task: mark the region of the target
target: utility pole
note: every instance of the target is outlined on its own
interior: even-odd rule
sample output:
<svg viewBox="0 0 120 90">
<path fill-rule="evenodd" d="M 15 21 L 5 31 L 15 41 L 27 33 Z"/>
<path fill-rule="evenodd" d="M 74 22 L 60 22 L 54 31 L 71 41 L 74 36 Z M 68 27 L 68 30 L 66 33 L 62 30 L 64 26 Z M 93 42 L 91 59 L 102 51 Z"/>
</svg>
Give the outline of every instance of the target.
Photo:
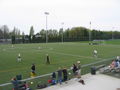
<svg viewBox="0 0 120 90">
<path fill-rule="evenodd" d="M 64 33 L 63 29 L 64 30 L 63 28 L 64 22 L 61 23 L 62 27 L 62 39 L 61 40 L 63 44 L 64 40 L 63 37 L 64 39 L 63 31 Z"/>
<path fill-rule="evenodd" d="M 91 37 L 91 22 L 90 20 L 90 25 L 89 36 L 89 43 L 90 45 Z"/>
<path fill-rule="evenodd" d="M 49 14 L 49 12 L 45 12 L 44 14 L 46 15 L 46 43 L 48 43 L 48 33 L 47 30 L 48 32 L 47 27 L 47 17 Z"/>
</svg>

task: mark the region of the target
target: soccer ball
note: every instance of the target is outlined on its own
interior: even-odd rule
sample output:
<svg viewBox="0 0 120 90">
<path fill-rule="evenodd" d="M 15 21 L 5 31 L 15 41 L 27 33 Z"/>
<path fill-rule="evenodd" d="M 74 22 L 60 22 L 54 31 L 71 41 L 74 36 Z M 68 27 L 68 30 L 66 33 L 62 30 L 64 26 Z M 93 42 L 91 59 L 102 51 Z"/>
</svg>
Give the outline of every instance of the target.
<svg viewBox="0 0 120 90">
<path fill-rule="evenodd" d="M 33 82 L 29 82 L 32 84 L 33 84 Z"/>
</svg>

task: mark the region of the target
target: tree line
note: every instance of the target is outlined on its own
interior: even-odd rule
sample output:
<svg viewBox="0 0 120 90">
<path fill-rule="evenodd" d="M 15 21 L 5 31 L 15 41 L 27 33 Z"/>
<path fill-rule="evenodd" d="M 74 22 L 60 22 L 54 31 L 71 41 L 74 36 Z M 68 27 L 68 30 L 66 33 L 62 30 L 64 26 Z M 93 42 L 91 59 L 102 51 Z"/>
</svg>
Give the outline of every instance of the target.
<svg viewBox="0 0 120 90">
<path fill-rule="evenodd" d="M 14 27 L 13 30 L 10 31 L 7 25 L 4 25 L 0 27 L 0 40 L 5 39 L 3 40 L 11 39 L 13 44 L 16 43 L 35 43 L 46 42 L 46 34 L 47 32 L 48 42 L 59 42 L 63 41 L 65 42 L 78 41 L 82 41 L 97 40 L 101 40 L 116 39 L 120 39 L 120 32 L 118 31 L 111 31 L 113 30 L 108 31 L 94 30 L 96 29 L 91 30 L 87 28 L 83 27 L 76 27 L 70 28 L 63 30 L 62 28 L 58 30 L 54 29 L 50 29 L 46 31 L 45 29 L 40 30 L 40 31 L 35 34 L 34 31 L 35 31 L 33 26 L 31 26 L 29 30 L 29 34 L 28 35 L 23 32 L 20 32 L 20 30 L 18 28 Z M 89 36 L 90 34 L 90 38 Z"/>
</svg>

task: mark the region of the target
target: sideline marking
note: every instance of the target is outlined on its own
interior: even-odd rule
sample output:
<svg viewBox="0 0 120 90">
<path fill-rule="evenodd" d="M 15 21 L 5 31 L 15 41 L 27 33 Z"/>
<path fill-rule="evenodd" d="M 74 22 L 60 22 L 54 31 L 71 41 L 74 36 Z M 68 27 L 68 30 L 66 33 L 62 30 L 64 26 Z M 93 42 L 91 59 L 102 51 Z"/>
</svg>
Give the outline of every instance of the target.
<svg viewBox="0 0 120 90">
<path fill-rule="evenodd" d="M 58 54 L 69 56 L 77 57 L 88 58 L 94 58 L 96 57 L 85 56 L 77 55 L 65 53 L 59 52 L 47 51 L 44 50 L 45 51 L 41 50 L 43 51 L 39 51 L 41 52 L 45 52 Z M 102 58 L 96 58 L 99 59 L 104 59 Z"/>
</svg>

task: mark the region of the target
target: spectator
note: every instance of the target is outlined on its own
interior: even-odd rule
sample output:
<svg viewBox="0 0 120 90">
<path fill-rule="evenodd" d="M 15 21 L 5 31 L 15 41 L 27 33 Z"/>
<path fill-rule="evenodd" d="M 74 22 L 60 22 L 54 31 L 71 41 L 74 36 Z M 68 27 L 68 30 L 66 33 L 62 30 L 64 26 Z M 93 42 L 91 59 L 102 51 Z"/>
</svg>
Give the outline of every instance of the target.
<svg viewBox="0 0 120 90">
<path fill-rule="evenodd" d="M 52 74 L 52 79 L 56 79 L 56 73 L 54 71 Z"/>
<path fill-rule="evenodd" d="M 56 84 L 56 80 L 51 78 L 51 79 L 48 80 L 49 85 L 55 85 Z"/>
<path fill-rule="evenodd" d="M 68 77 L 68 73 L 66 68 L 64 68 L 63 71 L 63 81 L 66 82 Z"/>
<path fill-rule="evenodd" d="M 113 69 L 115 68 L 115 61 L 114 59 L 110 65 L 110 68 Z"/>
<path fill-rule="evenodd" d="M 56 84 L 56 80 L 54 78 L 52 81 L 52 85 L 55 85 Z"/>
<path fill-rule="evenodd" d="M 16 78 L 12 78 L 11 81 L 14 87 L 13 89 L 15 90 L 19 90 L 19 82 Z"/>
<path fill-rule="evenodd" d="M 57 72 L 58 72 L 58 81 L 61 85 L 62 83 L 62 71 L 60 66 Z"/>
<path fill-rule="evenodd" d="M 117 61 L 118 66 L 120 69 L 120 61 Z"/>
<path fill-rule="evenodd" d="M 76 77 L 77 73 L 77 67 L 74 63 L 73 65 L 73 73 Z"/>
<path fill-rule="evenodd" d="M 19 86 L 22 88 L 19 90 L 31 90 L 26 82 L 26 80 L 23 84 L 24 85 Z"/>
<path fill-rule="evenodd" d="M 76 77 L 81 78 L 81 66 L 80 61 L 77 61 L 77 70 L 78 68 L 77 73 L 78 76 Z"/>
<path fill-rule="evenodd" d="M 51 84 L 52 82 L 51 78 L 50 80 L 49 78 L 48 83 Z"/>
<path fill-rule="evenodd" d="M 118 67 L 118 60 L 115 60 L 115 67 Z"/>
</svg>

